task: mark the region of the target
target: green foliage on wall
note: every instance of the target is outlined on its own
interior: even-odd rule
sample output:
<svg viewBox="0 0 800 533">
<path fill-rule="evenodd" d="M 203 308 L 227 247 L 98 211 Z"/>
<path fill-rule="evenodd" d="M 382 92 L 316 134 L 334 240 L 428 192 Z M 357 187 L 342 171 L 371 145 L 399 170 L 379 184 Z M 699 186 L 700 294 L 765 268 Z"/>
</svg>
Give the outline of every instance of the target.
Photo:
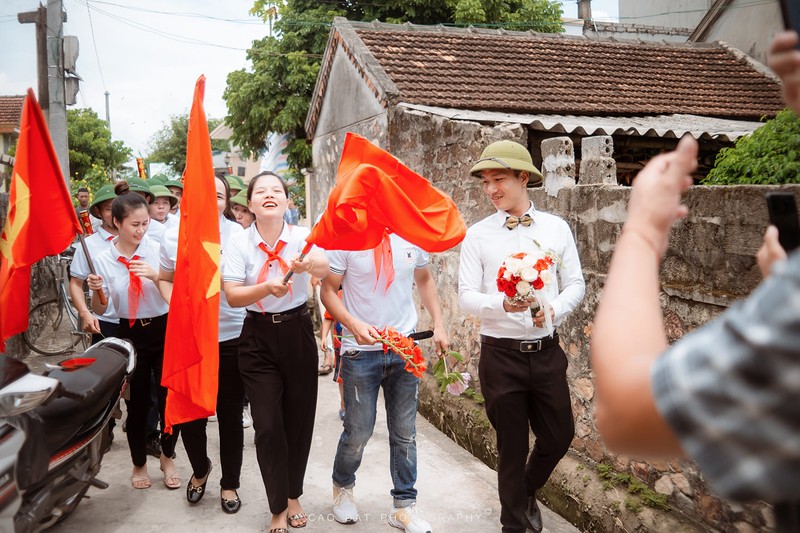
<svg viewBox="0 0 800 533">
<path fill-rule="evenodd" d="M 760 185 L 794 183 L 800 183 L 800 117 L 787 108 L 750 135 L 740 138 L 734 148 L 723 148 L 717 156 L 715 166 L 702 183 L 708 185 L 756 184 Z"/>
</svg>

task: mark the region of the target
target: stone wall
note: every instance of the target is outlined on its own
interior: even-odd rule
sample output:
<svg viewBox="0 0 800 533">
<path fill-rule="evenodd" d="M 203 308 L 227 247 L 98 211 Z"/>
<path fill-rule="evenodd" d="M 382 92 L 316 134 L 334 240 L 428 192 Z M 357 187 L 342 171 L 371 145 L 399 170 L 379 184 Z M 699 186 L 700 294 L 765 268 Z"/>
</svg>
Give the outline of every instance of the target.
<svg viewBox="0 0 800 533">
<path fill-rule="evenodd" d="M 616 240 L 625 219 L 629 188 L 614 185 L 593 184 L 564 187 L 552 196 L 543 188 L 530 190 L 536 208 L 559 215 L 569 223 L 575 235 L 587 284 L 586 297 L 559 330 L 570 364 L 568 371 L 576 420 L 576 435 L 569 456 L 560 464 L 542 495 L 552 507 L 585 530 L 595 531 L 642 530 L 655 531 L 746 531 L 770 529 L 770 511 L 764 504 L 731 505 L 714 498 L 693 464 L 679 461 L 644 463 L 611 454 L 605 449 L 592 420 L 594 385 L 589 359 L 589 343 L 594 315 Z M 747 295 L 758 283 L 760 278 L 754 257 L 768 220 L 763 196 L 768 187 L 745 186 L 741 187 L 694 187 L 685 195 L 692 214 L 675 226 L 662 269 L 662 302 L 670 340 L 675 340 L 715 317 L 735 300 Z M 494 212 L 481 190 L 480 181 L 468 175 L 468 170 L 486 145 L 501 138 L 527 143 L 527 130 L 518 124 L 487 125 L 451 120 L 414 111 L 393 108 L 389 110 L 384 147 L 455 200 L 468 226 Z M 440 394 L 430 378 L 425 380 L 420 392 L 420 411 L 454 440 L 492 467 L 496 466 L 495 435 L 483 412 L 479 381 L 474 383 L 473 393 L 464 398 Z M 459 312 L 457 293 L 459 247 L 431 257 L 431 268 L 436 280 L 453 347 L 466 358 L 462 369 L 477 379 L 479 320 Z M 648 486 L 648 496 L 666 495 L 669 510 L 652 508 L 608 479 L 608 468 L 614 474 L 632 474 Z M 327 169 L 314 168 L 329 178 L 315 186 L 318 194 L 326 194 L 332 184 L 336 149 L 341 150 L 341 139 L 325 140 Z M 426 312 L 421 312 L 420 329 L 430 325 Z M 315 206 L 323 206 L 323 196 L 310 199 Z M 787 187 L 800 197 L 800 186 Z M 610 157 L 603 149 L 598 157 Z"/>
</svg>

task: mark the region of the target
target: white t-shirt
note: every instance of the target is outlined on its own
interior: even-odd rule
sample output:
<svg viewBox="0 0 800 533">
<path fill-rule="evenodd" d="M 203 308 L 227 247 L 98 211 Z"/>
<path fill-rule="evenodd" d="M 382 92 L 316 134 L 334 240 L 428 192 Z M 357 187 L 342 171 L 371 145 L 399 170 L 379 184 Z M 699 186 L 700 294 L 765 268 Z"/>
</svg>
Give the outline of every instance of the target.
<svg viewBox="0 0 800 533">
<path fill-rule="evenodd" d="M 429 261 L 429 254 L 394 234 L 390 236 L 395 274 L 394 281 L 386 292 L 385 272 L 381 272 L 380 279 L 376 281 L 376 271 L 373 250 L 361 251 L 326 251 L 330 264 L 330 270 L 335 274 L 343 275 L 342 284 L 343 303 L 350 314 L 380 330 L 387 326 L 392 327 L 405 336 L 415 331 L 418 319 L 412 291 L 414 282 L 414 273 L 416 269 L 425 268 Z M 352 334 L 347 329 L 343 329 L 342 351 L 353 350 L 375 351 L 382 350 L 382 345 L 357 345 Z"/>
<path fill-rule="evenodd" d="M 241 308 L 233 308 L 228 304 L 224 291 L 221 291 L 220 300 L 219 325 L 218 340 L 222 342 L 238 338 L 241 332 L 245 314 L 245 310 Z M 167 272 L 174 272 L 177 256 L 179 224 L 172 224 L 166 231 L 160 247 L 160 268 Z M 219 218 L 221 249 L 221 267 L 226 261 L 226 249 L 229 245 L 233 236 L 244 232 L 243 228 L 237 223 L 231 221 L 224 217 Z"/>
<path fill-rule="evenodd" d="M 94 263 L 97 256 L 110 247 L 110 241 L 115 237 L 100 226 L 95 233 L 85 238 L 85 242 Z M 74 255 L 70 267 L 70 276 L 86 281 L 90 273 L 88 263 L 82 247 L 79 243 L 75 248 Z M 97 318 L 106 322 L 118 324 L 119 320 L 113 302 L 109 301 L 105 313 L 102 315 L 92 314 Z"/>
<path fill-rule="evenodd" d="M 266 253 L 258 246 L 263 241 L 254 222 L 250 227 L 234 236 L 226 250 L 223 274 L 224 281 L 239 282 L 249 286 L 257 284 L 258 275 L 267 257 Z M 281 298 L 270 295 L 246 307 L 247 310 L 258 312 L 281 313 L 295 308 L 307 302 L 310 279 L 309 273 L 293 274 L 291 291 Z M 284 224 L 283 229 L 278 241 L 285 241 L 286 245 L 279 254 L 287 264 L 299 255 L 306 243 L 305 239 L 311 233 L 307 227 Z M 268 268 L 267 280 L 284 276 L 277 261 L 273 261 Z M 273 251 L 274 247 L 266 246 Z"/>
<path fill-rule="evenodd" d="M 111 241 L 111 246 L 95 258 L 95 267 L 97 272 L 103 279 L 103 290 L 113 303 L 118 315 L 122 319 L 129 319 L 128 290 L 130 283 L 129 273 L 127 267 L 117 260 L 121 255 L 116 247 L 118 237 Z M 138 306 L 135 318 L 153 318 L 166 314 L 168 310 L 168 305 L 162 297 L 155 283 L 148 278 L 141 278 L 143 291 L 139 298 Z M 145 235 L 134 254 L 138 256 L 157 272 L 159 267 L 159 244 Z"/>
</svg>

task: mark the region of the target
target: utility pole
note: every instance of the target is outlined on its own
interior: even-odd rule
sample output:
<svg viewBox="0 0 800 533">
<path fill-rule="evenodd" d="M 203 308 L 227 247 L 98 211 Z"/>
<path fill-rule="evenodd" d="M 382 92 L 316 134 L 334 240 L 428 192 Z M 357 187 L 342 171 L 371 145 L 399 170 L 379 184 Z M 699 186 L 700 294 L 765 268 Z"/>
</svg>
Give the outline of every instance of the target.
<svg viewBox="0 0 800 533">
<path fill-rule="evenodd" d="M 35 11 L 18 13 L 18 22 L 22 24 L 29 23 L 34 23 L 36 32 L 37 56 L 37 71 L 38 87 L 37 96 L 45 117 L 49 120 L 48 116 L 49 104 L 49 92 L 48 87 L 46 31 L 47 27 L 46 12 L 46 8 L 40 4 L 39 8 Z"/>
<path fill-rule="evenodd" d="M 63 175 L 69 190 L 69 161 L 66 110 L 65 79 L 63 60 L 63 24 L 65 17 L 63 9 L 62 0 L 48 0 L 47 7 L 47 26 L 48 84 L 50 105 L 49 110 L 49 128 L 54 147 L 59 160 Z"/>
<path fill-rule="evenodd" d="M 591 0 L 578 0 L 578 18 L 587 21 L 592 19 L 591 8 Z"/>
<path fill-rule="evenodd" d="M 106 90 L 104 94 L 105 96 L 105 102 L 106 120 L 109 131 L 111 130 L 110 121 L 109 99 L 110 93 Z"/>
</svg>

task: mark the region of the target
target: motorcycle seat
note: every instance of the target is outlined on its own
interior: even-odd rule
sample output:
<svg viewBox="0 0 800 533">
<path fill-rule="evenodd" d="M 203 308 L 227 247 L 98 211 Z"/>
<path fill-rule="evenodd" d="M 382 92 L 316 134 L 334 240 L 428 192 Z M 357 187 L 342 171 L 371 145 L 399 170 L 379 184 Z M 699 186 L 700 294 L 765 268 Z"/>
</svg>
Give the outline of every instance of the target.
<svg viewBox="0 0 800 533">
<path fill-rule="evenodd" d="M 113 396 L 116 401 L 120 392 L 120 388 L 127 369 L 127 359 L 117 351 L 108 347 L 99 346 L 86 352 L 83 356 L 96 358 L 92 364 L 72 370 L 57 369 L 50 372 L 49 377 L 58 379 L 66 390 L 74 393 L 87 394 L 86 398 L 81 400 L 65 397 L 59 397 L 36 409 L 36 413 L 42 422 L 47 443 L 47 450 L 51 455 L 69 443 L 73 443 L 73 438 L 94 427 L 98 417 L 102 416 L 110 409 L 109 404 Z"/>
</svg>

